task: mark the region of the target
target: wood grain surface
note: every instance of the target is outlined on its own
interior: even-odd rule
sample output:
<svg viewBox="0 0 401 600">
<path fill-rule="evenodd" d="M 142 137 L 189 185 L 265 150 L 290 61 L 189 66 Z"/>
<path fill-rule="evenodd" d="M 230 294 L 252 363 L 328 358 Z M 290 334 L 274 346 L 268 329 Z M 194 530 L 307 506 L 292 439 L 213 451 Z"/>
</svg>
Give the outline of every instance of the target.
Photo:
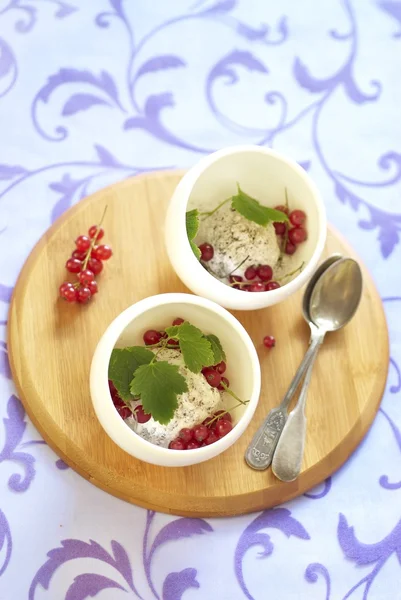
<svg viewBox="0 0 401 600">
<path fill-rule="evenodd" d="M 339 468 L 361 441 L 375 417 L 385 386 L 389 357 L 387 327 L 380 298 L 370 276 L 363 265 L 364 289 L 362 301 L 356 316 L 344 330 L 327 335 L 314 369 L 307 406 L 308 432 L 302 473 L 296 482 L 282 484 L 270 471 L 258 472 L 247 467 L 243 458 L 246 447 L 267 412 L 279 403 L 308 345 L 309 329 L 301 317 L 302 290 L 280 305 L 254 312 L 233 312 L 251 335 L 259 354 L 262 370 L 262 395 L 252 423 L 237 443 L 223 454 L 203 464 L 181 468 L 163 468 L 140 462 L 124 452 L 109 439 L 96 418 L 89 395 L 89 372 L 92 355 L 100 337 L 110 322 L 123 310 L 140 299 L 160 292 L 188 292 L 171 268 L 164 248 L 163 221 L 169 198 L 183 173 L 174 171 L 148 174 L 127 180 L 95 193 L 66 212 L 45 234 L 33 250 L 20 275 L 11 304 L 9 324 L 9 353 L 14 380 L 25 409 L 42 436 L 64 461 L 88 480 L 111 494 L 141 506 L 168 513 L 192 516 L 226 516 L 261 510 L 289 500 L 322 481 Z M 106 233 L 104 241 L 112 246 L 114 254 L 98 278 L 99 292 L 94 301 L 85 306 L 68 304 L 58 299 L 58 287 L 66 278 L 65 263 L 74 248 L 74 239 L 100 220 L 105 204 L 108 208 L 104 224 Z M 355 257 L 354 251 L 330 229 L 324 256 L 337 251 Z M 269 351 L 262 346 L 262 339 L 267 333 L 276 337 L 276 347 Z"/>
</svg>

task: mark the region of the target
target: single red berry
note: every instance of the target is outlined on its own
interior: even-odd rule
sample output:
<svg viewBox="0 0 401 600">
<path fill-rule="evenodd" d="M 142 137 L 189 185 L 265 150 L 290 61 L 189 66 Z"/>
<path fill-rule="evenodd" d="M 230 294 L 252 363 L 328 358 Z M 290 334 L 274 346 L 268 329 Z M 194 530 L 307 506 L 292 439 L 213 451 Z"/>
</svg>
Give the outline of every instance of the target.
<svg viewBox="0 0 401 600">
<path fill-rule="evenodd" d="M 296 245 L 294 244 L 290 241 L 288 241 L 286 245 L 285 252 L 288 255 L 292 255 L 295 253 L 296 249 Z"/>
<path fill-rule="evenodd" d="M 306 219 L 306 215 L 304 211 L 300 210 L 293 210 L 289 215 L 289 219 L 292 225 L 296 226 L 294 227 L 299 227 L 303 225 Z"/>
<path fill-rule="evenodd" d="M 297 245 L 305 241 L 307 237 L 307 234 L 305 229 L 301 227 L 294 227 L 289 230 L 288 235 L 289 239 L 292 244 Z"/>
<path fill-rule="evenodd" d="M 187 443 L 194 439 L 193 438 L 194 434 L 193 435 L 193 430 L 189 428 L 184 428 L 180 430 L 179 434 L 179 438 L 181 439 L 186 443 Z"/>
<path fill-rule="evenodd" d="M 176 440 L 171 441 L 169 445 L 169 449 L 178 450 L 186 450 L 187 446 L 185 442 L 184 441 L 180 439 L 176 439 Z"/>
<path fill-rule="evenodd" d="M 176 318 L 176 320 L 175 318 L 172 324 L 174 326 L 178 326 L 182 324 L 183 322 L 184 324 L 184 319 L 180 318 Z"/>
<path fill-rule="evenodd" d="M 66 266 L 67 271 L 71 272 L 72 273 L 79 273 L 81 270 L 82 266 L 82 262 L 79 260 L 75 258 L 71 258 L 69 259 L 68 259 L 65 266 Z"/>
<path fill-rule="evenodd" d="M 274 222 L 273 224 L 274 226 L 276 235 L 284 235 L 286 231 L 286 224 L 281 222 Z"/>
<path fill-rule="evenodd" d="M 272 268 L 268 265 L 262 265 L 258 267 L 257 273 L 259 277 L 262 281 L 267 282 L 271 280 L 273 276 L 273 272 Z"/>
<path fill-rule="evenodd" d="M 91 298 L 91 293 L 89 288 L 85 286 L 84 287 L 80 287 L 77 291 L 77 299 L 79 303 L 85 304 L 89 302 Z"/>
<path fill-rule="evenodd" d="M 152 345 L 157 344 L 159 343 L 161 339 L 161 335 L 159 331 L 153 330 L 148 330 L 143 334 L 143 338 L 145 345 Z"/>
<path fill-rule="evenodd" d="M 215 370 L 211 367 L 207 367 L 202 370 L 202 372 L 211 387 L 217 387 L 220 385 L 221 379 L 221 374 L 217 371 Z"/>
<path fill-rule="evenodd" d="M 213 368 L 221 374 L 223 374 L 226 370 L 226 363 L 223 361 L 219 362 L 221 363 L 216 364 Z"/>
<path fill-rule="evenodd" d="M 102 271 L 103 267 L 103 265 L 101 261 L 95 258 L 91 257 L 88 262 L 88 268 L 96 275 L 97 275 Z"/>
<path fill-rule="evenodd" d="M 85 269 L 78 274 L 78 279 L 80 283 L 84 285 L 89 283 L 94 280 L 94 276 L 93 272 L 88 269 Z"/>
<path fill-rule="evenodd" d="M 90 238 L 88 236 L 82 235 L 75 240 L 75 243 L 77 248 L 80 252 L 84 252 L 88 250 L 91 244 Z"/>
<path fill-rule="evenodd" d="M 93 254 L 94 258 L 98 259 L 99 260 L 108 260 L 112 255 L 112 250 L 110 246 L 106 245 L 99 245 L 94 249 L 92 254 L 91 255 Z"/>
<path fill-rule="evenodd" d="M 247 280 L 254 280 L 257 275 L 257 267 L 255 266 L 250 266 L 245 270 L 245 274 L 244 275 Z"/>
<path fill-rule="evenodd" d="M 204 425 L 202 425 L 204 424 L 196 426 L 193 430 L 193 436 L 196 441 L 200 443 L 207 439 L 210 430 Z"/>
<path fill-rule="evenodd" d="M 178 346 L 179 344 L 179 340 L 172 339 L 168 339 L 167 344 L 169 346 Z"/>
<path fill-rule="evenodd" d="M 96 281 L 94 280 L 91 281 L 87 283 L 87 287 L 88 287 L 92 295 L 93 295 L 98 292 L 98 286 Z"/>
<path fill-rule="evenodd" d="M 271 281 L 267 283 L 265 287 L 266 287 L 266 291 L 271 291 L 280 287 L 280 285 L 278 282 L 274 281 Z"/>
<path fill-rule="evenodd" d="M 77 298 L 77 294 L 76 290 L 72 284 L 67 282 L 66 282 L 61 285 L 59 289 L 60 295 L 63 299 L 70 303 L 76 302 Z"/>
<path fill-rule="evenodd" d="M 213 258 L 214 254 L 214 250 L 213 246 L 207 243 L 204 243 L 199 246 L 199 250 L 201 251 L 201 260 L 205 262 L 209 261 Z"/>
<path fill-rule="evenodd" d="M 289 208 L 284 205 L 279 205 L 275 207 L 275 210 L 277 210 L 286 214 L 287 216 L 289 213 Z"/>
<path fill-rule="evenodd" d="M 231 422 L 232 422 L 232 417 L 230 413 L 223 410 L 218 410 L 220 411 L 216 411 L 214 414 L 215 417 L 219 417 L 218 421 L 219 420 L 222 418 Z"/>
<path fill-rule="evenodd" d="M 200 448 L 200 444 L 194 440 L 192 440 L 188 442 L 187 446 L 187 450 L 197 449 Z"/>
<path fill-rule="evenodd" d="M 217 434 L 215 429 L 210 429 L 209 432 L 208 436 L 205 441 L 206 446 L 207 445 L 210 445 L 216 442 L 219 438 Z"/>
<path fill-rule="evenodd" d="M 142 405 L 137 405 L 134 410 L 134 414 L 138 423 L 145 423 L 149 421 L 151 417 L 151 415 L 147 413 L 144 412 Z"/>
<path fill-rule="evenodd" d="M 230 275 L 229 278 L 229 282 L 234 285 L 231 286 L 235 289 L 241 289 L 242 286 L 238 284 L 240 283 L 244 280 L 243 279 L 241 276 L 235 275 Z"/>
<path fill-rule="evenodd" d="M 251 285 L 249 289 L 250 292 L 262 292 L 266 291 L 265 288 L 265 284 L 261 282 L 256 282 Z"/>
<path fill-rule="evenodd" d="M 221 391 L 225 391 L 225 387 L 223 385 L 224 383 L 227 388 L 229 387 L 229 380 L 225 377 L 224 376 L 221 378 L 221 382 L 218 388 Z"/>
<path fill-rule="evenodd" d="M 202 424 L 208 427 L 209 428 L 214 428 L 216 424 L 216 420 L 214 420 L 214 416 L 209 416 L 204 420 Z"/>
<path fill-rule="evenodd" d="M 263 343 L 266 348 L 270 348 L 274 347 L 276 342 L 274 337 L 269 335 L 263 338 Z"/>
<path fill-rule="evenodd" d="M 115 407 L 116 408 L 120 408 L 126 406 L 124 401 L 122 400 L 118 394 L 119 393 L 117 393 L 112 396 L 112 401 Z"/>
<path fill-rule="evenodd" d="M 94 225 L 90 227 L 89 232 L 88 230 L 89 237 L 93 239 L 96 235 L 96 240 L 100 240 L 104 236 L 104 232 L 103 228 Z"/>
<path fill-rule="evenodd" d="M 117 406 L 116 409 L 118 413 L 123 420 L 127 419 L 128 417 L 132 415 L 132 411 L 125 405 L 121 405 L 123 406 Z"/>
<path fill-rule="evenodd" d="M 228 434 L 232 429 L 232 423 L 228 420 L 223 418 L 223 419 L 218 420 L 215 430 L 217 435 L 221 438 Z"/>
<path fill-rule="evenodd" d="M 74 250 L 72 253 L 72 258 L 75 258 L 81 261 L 85 260 L 86 256 L 86 254 L 85 252 L 81 252 L 77 250 Z"/>
</svg>

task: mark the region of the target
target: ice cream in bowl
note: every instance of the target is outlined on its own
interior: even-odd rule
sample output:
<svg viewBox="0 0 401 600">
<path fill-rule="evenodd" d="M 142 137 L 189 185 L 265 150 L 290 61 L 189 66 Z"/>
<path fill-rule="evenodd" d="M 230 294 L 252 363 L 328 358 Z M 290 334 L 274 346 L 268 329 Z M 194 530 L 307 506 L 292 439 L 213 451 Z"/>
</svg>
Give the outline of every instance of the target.
<svg viewBox="0 0 401 600">
<path fill-rule="evenodd" d="M 208 300 L 189 294 L 175 293 L 153 296 L 140 301 L 122 312 L 109 326 L 99 341 L 93 357 L 90 376 L 91 397 L 96 414 L 105 431 L 119 447 L 138 459 L 161 466 L 185 466 L 205 461 L 216 456 L 231 446 L 244 432 L 254 413 L 259 398 L 261 381 L 259 362 L 255 348 L 247 332 L 234 316 L 220 306 Z"/>
<path fill-rule="evenodd" d="M 249 310 L 263 308 L 280 302 L 304 285 L 314 271 L 324 247 L 326 236 L 326 218 L 324 206 L 317 188 L 304 169 L 292 160 L 272 150 L 256 146 L 234 146 L 216 152 L 202 159 L 186 173 L 173 194 L 167 212 L 165 230 L 166 247 L 172 265 L 179 277 L 191 291 L 214 301 L 227 308 Z"/>
</svg>

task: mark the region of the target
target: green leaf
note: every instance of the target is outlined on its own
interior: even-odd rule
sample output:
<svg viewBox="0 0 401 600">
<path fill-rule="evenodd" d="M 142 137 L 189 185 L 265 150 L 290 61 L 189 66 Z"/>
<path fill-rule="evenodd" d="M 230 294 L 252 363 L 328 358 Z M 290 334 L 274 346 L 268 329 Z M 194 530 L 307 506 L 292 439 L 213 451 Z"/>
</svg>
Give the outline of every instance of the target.
<svg viewBox="0 0 401 600">
<path fill-rule="evenodd" d="M 142 365 L 148 364 L 154 357 L 154 353 L 142 346 L 136 346 L 122 349 L 113 349 L 109 364 L 108 377 L 113 383 L 122 399 L 126 401 L 130 401 L 134 398 L 130 392 L 130 384 L 135 371 Z"/>
<path fill-rule="evenodd" d="M 199 373 L 203 367 L 214 365 L 214 356 L 210 341 L 206 339 L 201 330 L 187 322 L 180 325 L 166 328 L 166 332 L 168 336 L 179 340 L 179 344 L 185 364 L 189 370 L 195 373 Z"/>
<path fill-rule="evenodd" d="M 247 219 L 265 227 L 270 222 L 285 222 L 289 220 L 287 215 L 284 213 L 275 209 L 261 205 L 257 200 L 251 197 L 241 190 L 239 184 L 237 184 L 238 190 L 238 194 L 232 197 L 232 207 L 243 216 Z"/>
<path fill-rule="evenodd" d="M 131 393 L 136 396 L 140 396 L 143 408 L 146 413 L 150 413 L 154 419 L 162 424 L 167 424 L 173 417 L 178 404 L 177 395 L 189 391 L 184 377 L 179 372 L 177 365 L 172 365 L 165 361 L 160 361 L 150 364 L 142 365 L 136 371 L 133 379 L 131 383 Z"/>
<path fill-rule="evenodd" d="M 220 341 L 218 337 L 213 334 L 209 334 L 211 335 L 206 335 L 205 338 L 210 342 L 212 351 L 214 356 L 214 362 L 213 364 L 215 365 L 226 359 L 226 356 Z"/>
<path fill-rule="evenodd" d="M 192 250 L 197 259 L 199 260 L 201 256 L 201 253 L 199 249 L 193 241 L 197 234 L 199 227 L 199 213 L 198 209 L 193 209 L 193 210 L 186 212 L 186 227 L 188 239 Z"/>
</svg>

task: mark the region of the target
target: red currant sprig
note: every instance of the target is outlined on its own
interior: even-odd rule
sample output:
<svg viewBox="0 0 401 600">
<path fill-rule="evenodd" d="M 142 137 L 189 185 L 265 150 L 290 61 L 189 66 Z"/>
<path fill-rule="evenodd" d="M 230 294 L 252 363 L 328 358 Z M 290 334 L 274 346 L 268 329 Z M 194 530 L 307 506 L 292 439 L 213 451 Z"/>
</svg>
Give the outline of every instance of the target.
<svg viewBox="0 0 401 600">
<path fill-rule="evenodd" d="M 94 225 L 89 228 L 88 235 L 80 235 L 75 241 L 76 248 L 66 263 L 66 268 L 68 272 L 76 274 L 78 280 L 73 283 L 69 282 L 65 282 L 60 286 L 59 291 L 60 297 L 70 303 L 77 302 L 83 304 L 87 304 L 98 291 L 98 287 L 95 277 L 103 270 L 103 261 L 109 259 L 112 255 L 112 250 L 110 246 L 106 245 L 96 245 L 99 240 L 104 237 L 104 231 L 101 225 L 104 219 L 107 208 L 106 206 L 99 225 Z"/>
</svg>

